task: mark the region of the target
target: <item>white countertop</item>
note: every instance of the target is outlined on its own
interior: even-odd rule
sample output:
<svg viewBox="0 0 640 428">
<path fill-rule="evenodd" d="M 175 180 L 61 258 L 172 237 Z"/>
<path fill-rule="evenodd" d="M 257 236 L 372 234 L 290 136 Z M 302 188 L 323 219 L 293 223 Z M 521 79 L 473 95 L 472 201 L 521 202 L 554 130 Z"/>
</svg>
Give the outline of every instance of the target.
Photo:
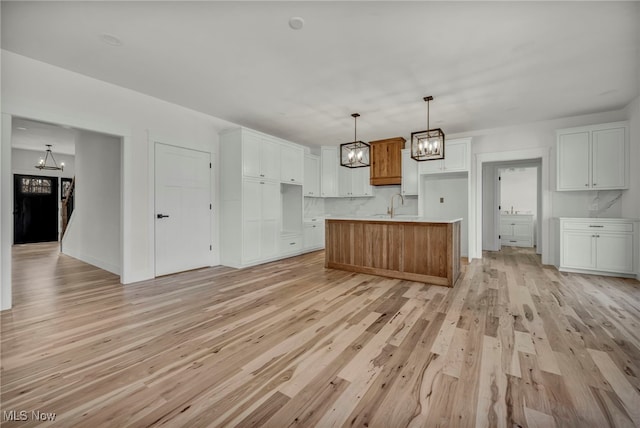
<svg viewBox="0 0 640 428">
<path fill-rule="evenodd" d="M 557 219 L 566 220 L 580 221 L 591 222 L 618 222 L 622 221 L 627 222 L 636 222 L 640 221 L 640 219 L 628 218 L 622 218 L 600 217 L 583 218 L 567 217 L 556 217 Z"/>
<path fill-rule="evenodd" d="M 400 215 L 394 216 L 393 218 L 389 218 L 389 216 L 383 216 L 326 216 L 326 220 L 341 220 L 364 221 L 398 222 L 406 222 L 429 223 L 454 223 L 462 220 L 462 218 L 435 218 L 414 216 Z"/>
</svg>

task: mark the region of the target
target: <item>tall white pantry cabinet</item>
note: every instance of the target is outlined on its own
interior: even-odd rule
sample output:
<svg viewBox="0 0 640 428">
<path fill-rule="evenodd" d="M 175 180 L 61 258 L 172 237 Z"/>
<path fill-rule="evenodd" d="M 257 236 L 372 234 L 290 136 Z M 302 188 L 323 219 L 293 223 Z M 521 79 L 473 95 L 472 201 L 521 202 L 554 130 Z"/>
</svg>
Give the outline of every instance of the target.
<svg viewBox="0 0 640 428">
<path fill-rule="evenodd" d="M 287 238 L 295 242 L 302 237 L 302 195 L 304 152 L 303 147 L 245 128 L 239 128 L 220 133 L 221 161 L 221 238 L 222 244 L 221 259 L 223 265 L 235 267 L 245 267 L 285 257 L 281 242 L 286 228 Z M 299 231 L 291 230 L 291 226 L 283 224 L 283 191 L 281 186 L 295 186 L 299 188 L 300 212 L 298 225 Z"/>
</svg>

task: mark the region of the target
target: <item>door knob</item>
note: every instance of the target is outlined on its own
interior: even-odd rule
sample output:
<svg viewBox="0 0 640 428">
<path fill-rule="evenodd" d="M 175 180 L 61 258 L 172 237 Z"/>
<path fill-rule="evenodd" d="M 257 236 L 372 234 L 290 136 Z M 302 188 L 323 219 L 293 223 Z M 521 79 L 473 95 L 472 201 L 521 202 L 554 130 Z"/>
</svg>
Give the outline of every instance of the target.
<svg viewBox="0 0 640 428">
<path fill-rule="evenodd" d="M 169 215 L 159 214 L 157 214 L 157 218 L 160 219 L 169 217 Z"/>
</svg>

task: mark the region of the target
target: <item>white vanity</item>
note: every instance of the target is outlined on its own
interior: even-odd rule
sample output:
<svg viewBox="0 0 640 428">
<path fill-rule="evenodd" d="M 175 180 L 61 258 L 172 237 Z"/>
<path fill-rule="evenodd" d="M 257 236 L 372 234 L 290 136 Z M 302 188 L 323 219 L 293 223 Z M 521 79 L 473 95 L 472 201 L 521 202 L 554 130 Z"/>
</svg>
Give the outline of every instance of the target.
<svg viewBox="0 0 640 428">
<path fill-rule="evenodd" d="M 500 241 L 502 246 L 534 247 L 534 216 L 531 214 L 500 214 Z"/>
</svg>

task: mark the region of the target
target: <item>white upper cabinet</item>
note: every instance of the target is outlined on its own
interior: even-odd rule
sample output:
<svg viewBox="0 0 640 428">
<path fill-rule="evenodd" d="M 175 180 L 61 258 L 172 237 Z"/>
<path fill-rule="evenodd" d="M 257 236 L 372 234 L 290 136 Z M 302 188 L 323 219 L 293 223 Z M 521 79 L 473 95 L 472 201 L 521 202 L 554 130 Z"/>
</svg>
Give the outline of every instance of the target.
<svg viewBox="0 0 640 428">
<path fill-rule="evenodd" d="M 339 166 L 338 169 L 338 195 L 342 197 L 348 197 L 352 196 L 352 169 L 347 167 Z"/>
<path fill-rule="evenodd" d="M 410 195 L 418 195 L 418 162 L 411 158 L 411 149 L 403 149 L 401 153 L 402 173 L 401 192 L 403 196 Z"/>
<path fill-rule="evenodd" d="M 246 130 L 242 130 L 242 154 L 243 176 L 250 177 L 280 181 L 280 144 L 268 137 Z"/>
<path fill-rule="evenodd" d="M 469 170 L 470 156 L 470 138 L 458 139 L 445 141 L 445 148 L 444 152 L 445 158 L 442 160 L 436 160 L 419 162 L 419 174 L 430 174 L 454 172 L 464 172 Z"/>
<path fill-rule="evenodd" d="M 592 187 L 599 189 L 616 189 L 629 187 L 626 181 L 626 158 L 627 154 L 626 147 L 626 128 L 622 127 L 617 128 L 597 130 L 592 132 L 592 163 L 593 167 L 592 178 Z"/>
<path fill-rule="evenodd" d="M 338 147 L 321 147 L 321 177 L 320 188 L 322 197 L 338 197 L 338 170 L 339 164 L 338 151 Z"/>
<path fill-rule="evenodd" d="M 590 188 L 590 132 L 575 132 L 558 135 L 558 145 L 557 149 L 558 157 L 558 190 L 582 190 Z"/>
<path fill-rule="evenodd" d="M 320 161 L 318 157 L 313 155 L 304 155 L 304 171 L 303 194 L 304 196 L 313 197 L 320 197 Z"/>
<path fill-rule="evenodd" d="M 350 168 L 340 166 L 338 174 L 339 178 L 339 196 L 344 197 L 362 197 L 373 196 L 372 186 L 370 184 L 370 167 Z"/>
<path fill-rule="evenodd" d="M 280 147 L 280 178 L 283 183 L 299 184 L 303 184 L 303 180 L 304 176 L 303 172 L 304 158 L 304 151 L 302 147 L 296 146 L 289 144 L 282 144 Z"/>
<path fill-rule="evenodd" d="M 370 167 L 362 167 L 358 168 L 352 169 L 352 184 L 351 188 L 352 196 L 373 196 L 373 187 L 370 183 Z"/>
<path fill-rule="evenodd" d="M 605 124 L 560 130 L 557 131 L 557 191 L 624 189 L 629 187 L 629 168 L 628 157 L 629 153 L 628 128 L 626 121 L 617 123 Z"/>
</svg>

